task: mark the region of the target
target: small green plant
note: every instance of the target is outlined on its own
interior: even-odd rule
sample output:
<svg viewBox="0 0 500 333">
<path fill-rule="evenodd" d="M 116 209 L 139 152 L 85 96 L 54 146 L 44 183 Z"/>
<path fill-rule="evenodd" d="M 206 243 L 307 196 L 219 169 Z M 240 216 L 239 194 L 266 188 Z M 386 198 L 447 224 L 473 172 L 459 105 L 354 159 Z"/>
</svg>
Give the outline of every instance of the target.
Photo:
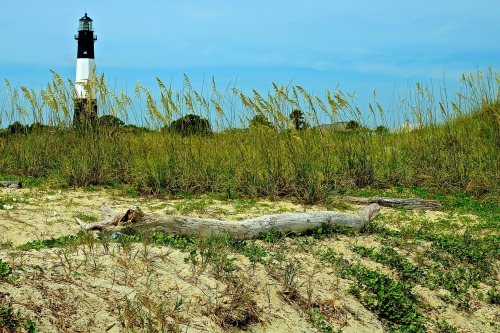
<svg viewBox="0 0 500 333">
<path fill-rule="evenodd" d="M 353 233 L 352 229 L 348 228 L 344 226 L 331 225 L 327 225 L 325 224 L 315 229 L 311 232 L 314 237 L 318 239 L 321 239 L 329 237 L 333 237 L 337 235 L 345 234 L 349 235 Z"/>
<path fill-rule="evenodd" d="M 179 249 L 184 250 L 195 245 L 195 240 L 191 238 L 183 237 L 172 235 L 168 235 L 161 232 L 155 232 L 149 236 L 152 243 L 156 245 L 167 245 L 172 246 Z"/>
<path fill-rule="evenodd" d="M 441 320 L 443 321 L 435 321 L 433 322 L 436 328 L 436 332 L 443 333 L 454 333 L 458 332 L 457 328 L 447 323 L 446 320 Z"/>
<path fill-rule="evenodd" d="M 5 196 L 0 197 L 0 209 L 8 210 L 13 208 L 14 198 L 10 196 Z"/>
<path fill-rule="evenodd" d="M 265 233 L 261 236 L 264 241 L 270 243 L 275 243 L 280 240 L 284 238 L 286 236 L 282 232 L 272 229 Z"/>
<path fill-rule="evenodd" d="M 262 246 L 256 245 L 254 241 L 252 244 L 245 246 L 243 252 L 254 266 L 257 263 L 263 263 L 265 262 L 264 258 L 268 257 L 268 253 Z"/>
<path fill-rule="evenodd" d="M 12 267 L 6 262 L 2 261 L 2 259 L 0 259 L 0 281 L 4 280 L 5 281 L 11 279 L 12 275 Z"/>
<path fill-rule="evenodd" d="M 225 252 L 217 256 L 213 262 L 213 271 L 216 278 L 221 278 L 226 280 L 236 271 L 240 268 L 235 264 L 236 258 L 234 257 L 229 257 L 227 253 Z"/>
<path fill-rule="evenodd" d="M 487 301 L 492 304 L 500 305 L 500 292 L 498 289 L 494 288 L 490 288 L 488 291 L 487 297 Z"/>
<path fill-rule="evenodd" d="M 9 306 L 0 306 L 0 332 L 4 332 L 8 333 L 13 332 L 18 332 L 37 333 L 37 323 L 28 318 L 24 318 L 20 312 L 15 310 Z"/>
<path fill-rule="evenodd" d="M 321 251 L 317 253 L 319 257 L 334 265 L 339 271 L 343 278 L 353 277 L 357 280 L 351 284 L 348 291 L 363 302 L 367 308 L 376 313 L 382 320 L 386 321 L 390 328 L 397 331 L 408 332 L 425 332 L 423 315 L 419 311 L 416 305 L 418 301 L 411 291 L 411 287 L 407 284 L 403 282 L 397 282 L 386 275 L 365 267 L 360 264 L 351 264 L 329 248 L 325 251 Z"/>
<path fill-rule="evenodd" d="M 19 248 L 23 250 L 36 249 L 49 248 L 60 247 L 66 245 L 79 243 L 81 235 L 80 233 L 77 235 L 71 235 L 48 239 L 42 240 L 31 241 L 19 246 Z"/>
<path fill-rule="evenodd" d="M 396 268 L 400 276 L 401 280 L 405 281 L 406 280 L 416 282 L 418 282 L 424 274 L 423 270 L 419 267 L 415 265 L 408 261 L 406 257 L 398 253 L 392 247 L 384 246 L 380 247 L 378 252 L 371 248 L 360 246 L 354 246 L 353 251 L 363 256 L 368 257 L 380 263 L 386 264 L 391 267 Z"/>
<path fill-rule="evenodd" d="M 312 327 L 323 333 L 342 333 L 342 330 L 340 329 L 337 330 L 328 323 L 324 315 L 320 314 L 318 308 L 311 308 L 307 310 L 307 314 L 309 317 L 309 321 Z"/>
<path fill-rule="evenodd" d="M 403 284 L 393 281 L 387 276 L 378 272 L 356 265 L 351 268 L 351 273 L 358 279 L 358 285 L 362 292 L 360 294 L 361 298 L 368 308 L 376 313 L 383 319 L 387 320 L 394 328 L 407 332 L 422 332 L 425 330 L 423 324 L 423 318 L 415 305 L 416 300 L 408 287 Z"/>
</svg>

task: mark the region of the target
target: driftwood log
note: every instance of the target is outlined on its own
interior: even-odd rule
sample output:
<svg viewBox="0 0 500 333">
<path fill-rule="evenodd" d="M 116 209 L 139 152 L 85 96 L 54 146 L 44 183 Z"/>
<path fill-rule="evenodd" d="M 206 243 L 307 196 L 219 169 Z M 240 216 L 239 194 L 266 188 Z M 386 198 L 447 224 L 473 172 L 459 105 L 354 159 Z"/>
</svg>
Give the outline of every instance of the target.
<svg viewBox="0 0 500 333">
<path fill-rule="evenodd" d="M 349 196 L 344 198 L 347 202 L 358 204 L 370 204 L 375 203 L 381 206 L 388 207 L 395 207 L 404 208 L 408 210 L 413 210 L 417 209 L 426 210 L 439 210 L 442 208 L 442 204 L 436 200 L 427 200 L 416 198 L 402 198 L 380 197 L 362 198 L 364 197 L 353 197 Z"/>
<path fill-rule="evenodd" d="M 10 188 L 20 188 L 22 187 L 21 182 L 17 181 L 0 181 L 0 186 Z"/>
<path fill-rule="evenodd" d="M 214 219 L 189 217 L 183 216 L 177 217 L 168 215 L 148 214 L 143 213 L 138 207 L 129 210 L 124 214 L 118 214 L 105 203 L 101 206 L 102 220 L 94 223 L 86 223 L 77 218 L 75 218 L 83 230 L 118 230 L 124 227 L 128 227 L 140 231 L 162 231 L 172 235 L 202 237 L 206 236 L 229 235 L 239 239 L 250 239 L 272 230 L 285 233 L 294 232 L 298 233 L 314 229 L 324 225 L 332 225 L 348 227 L 357 230 L 361 229 L 370 222 L 378 215 L 380 208 L 379 204 L 372 204 L 353 214 L 349 214 L 332 211 L 322 211 L 302 213 L 288 213 L 272 215 L 267 215 L 239 221 L 226 221 Z"/>
</svg>

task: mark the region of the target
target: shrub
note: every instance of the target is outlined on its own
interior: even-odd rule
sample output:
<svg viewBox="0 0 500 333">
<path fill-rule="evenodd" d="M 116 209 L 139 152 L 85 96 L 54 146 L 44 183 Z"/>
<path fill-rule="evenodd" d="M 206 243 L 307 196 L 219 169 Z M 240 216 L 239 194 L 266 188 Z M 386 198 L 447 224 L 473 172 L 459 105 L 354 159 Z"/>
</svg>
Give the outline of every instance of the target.
<svg viewBox="0 0 500 333">
<path fill-rule="evenodd" d="M 189 114 L 179 119 L 174 121 L 166 128 L 171 132 L 179 134 L 183 136 L 196 135 L 208 135 L 212 133 L 211 125 L 208 120 L 197 115 Z"/>
<path fill-rule="evenodd" d="M 256 114 L 250 121 L 250 127 L 252 128 L 260 126 L 264 126 L 272 128 L 274 128 L 273 124 L 271 123 L 265 115 L 261 114 Z"/>
<path fill-rule="evenodd" d="M 28 132 L 29 128 L 30 127 L 22 124 L 18 121 L 15 122 L 7 127 L 6 132 L 9 134 L 25 134 Z"/>
<path fill-rule="evenodd" d="M 356 130 L 360 129 L 361 126 L 360 125 L 357 121 L 352 120 L 347 123 L 346 128 L 348 130 Z"/>
<path fill-rule="evenodd" d="M 110 115 L 102 115 L 98 120 L 98 124 L 101 126 L 111 126 L 116 127 L 125 125 L 124 124 L 124 122 L 120 119 L 114 116 Z"/>
<path fill-rule="evenodd" d="M 389 132 L 389 129 L 386 127 L 381 125 L 377 127 L 376 126 L 375 133 L 380 135 L 385 134 Z"/>
</svg>

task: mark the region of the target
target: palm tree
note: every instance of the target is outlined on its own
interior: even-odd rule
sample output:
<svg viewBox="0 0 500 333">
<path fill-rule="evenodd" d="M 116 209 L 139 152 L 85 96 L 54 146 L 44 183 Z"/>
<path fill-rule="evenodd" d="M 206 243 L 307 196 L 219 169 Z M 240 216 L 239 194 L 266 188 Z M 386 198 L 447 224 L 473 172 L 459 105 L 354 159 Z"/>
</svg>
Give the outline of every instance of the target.
<svg viewBox="0 0 500 333">
<path fill-rule="evenodd" d="M 296 130 L 298 131 L 303 130 L 309 127 L 309 125 L 305 119 L 304 114 L 301 110 L 295 110 L 294 109 L 290 115 L 290 118 L 292 121 Z"/>
</svg>

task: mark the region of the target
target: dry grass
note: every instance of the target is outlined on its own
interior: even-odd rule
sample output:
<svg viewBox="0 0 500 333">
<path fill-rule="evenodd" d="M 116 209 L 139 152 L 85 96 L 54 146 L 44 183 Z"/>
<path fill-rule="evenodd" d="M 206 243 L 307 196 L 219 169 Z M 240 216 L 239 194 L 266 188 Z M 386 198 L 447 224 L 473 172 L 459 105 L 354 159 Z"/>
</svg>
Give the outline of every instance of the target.
<svg viewBox="0 0 500 333">
<path fill-rule="evenodd" d="M 175 195 L 217 193 L 228 198 L 241 197 L 293 197 L 306 203 L 326 201 L 332 192 L 342 192 L 353 188 L 402 186 L 430 187 L 449 192 L 459 190 L 478 195 L 497 195 L 500 183 L 499 160 L 500 130 L 498 74 L 491 69 L 486 73 L 480 72 L 462 77 L 462 89 L 453 100 L 439 100 L 430 88 L 419 84 L 396 112 L 415 121 L 416 129 L 404 128 L 387 132 L 370 130 L 355 100 L 340 91 L 326 92 L 326 99 L 311 95 L 299 86 L 285 88 L 276 86 L 272 94 L 247 96 L 237 90 L 220 93 L 213 82 L 213 90 L 203 94 L 193 89 L 187 78 L 183 91 L 175 92 L 159 80 L 159 96 L 142 86 L 137 86 L 137 97 L 145 109 L 136 111 L 132 98 L 112 91 L 101 76 L 88 88 L 98 101 L 100 113 L 121 117 L 128 122 L 139 114 L 147 115 L 143 123 L 125 126 L 102 126 L 92 129 L 73 130 L 71 126 L 71 85 L 67 86 L 57 74 L 47 88 L 38 92 L 22 87 L 20 92 L 6 84 L 1 117 L 8 123 L 17 120 L 27 124 L 38 122 L 47 126 L 19 129 L 17 135 L 4 130 L 0 142 L 0 175 L 49 179 L 64 186 L 87 186 L 92 185 L 121 186 L 125 184 L 134 191 L 142 193 Z M 196 114 L 209 120 L 215 132 L 207 136 L 183 136 L 160 129 L 186 114 Z M 320 118 L 330 122 L 350 120 L 362 125 L 346 131 L 315 130 Z M 370 124 L 373 128 L 394 122 L 376 101 L 367 107 L 381 123 Z M 311 127 L 297 131 L 289 116 L 300 109 Z M 265 125 L 247 126 L 255 116 L 267 118 Z"/>
</svg>

